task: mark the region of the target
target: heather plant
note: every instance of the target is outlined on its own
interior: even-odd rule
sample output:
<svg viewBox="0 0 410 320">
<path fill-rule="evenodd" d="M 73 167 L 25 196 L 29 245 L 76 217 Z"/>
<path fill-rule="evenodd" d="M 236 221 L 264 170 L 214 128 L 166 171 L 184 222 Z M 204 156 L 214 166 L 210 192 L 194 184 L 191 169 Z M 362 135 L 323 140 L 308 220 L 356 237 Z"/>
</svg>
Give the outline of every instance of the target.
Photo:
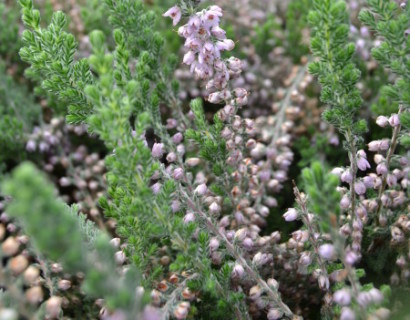
<svg viewBox="0 0 410 320">
<path fill-rule="evenodd" d="M 20 0 L 23 24 L 21 59 L 30 66 L 25 75 L 41 88 L 35 90 L 59 116 L 21 134 L 31 159 L 56 182 L 61 198 L 33 164 L 23 163 L 1 181 L 0 234 L 3 265 L 0 281 L 2 287 L 0 319 L 34 315 L 38 318 L 165 319 L 290 319 L 306 318 L 341 319 L 385 319 L 400 312 L 400 296 L 393 293 L 408 291 L 409 264 L 408 159 L 405 148 L 408 135 L 407 7 L 400 8 L 388 1 L 369 1 L 369 8 L 359 16 L 381 40 L 380 46 L 372 50 L 374 58 L 382 64 L 394 84 L 385 88 L 377 104 L 394 101 L 395 113 L 371 119 L 360 88 L 371 85 L 371 72 L 362 80 L 357 61 L 372 59 L 366 55 L 371 40 L 356 49 L 350 42 L 349 14 L 344 1 L 296 1 L 285 7 L 268 7 L 283 17 L 267 17 L 263 25 L 253 28 L 240 60 L 235 54 L 241 43 L 230 37 L 241 34 L 229 20 L 229 7 L 189 0 L 172 1 L 157 6 L 150 1 L 106 0 L 97 9 L 95 1 L 85 5 L 82 17 L 86 27 L 79 34 L 81 44 L 67 30 L 68 18 L 60 11 L 54 13 L 49 23 L 43 23 L 33 0 Z M 369 140 L 367 121 L 377 123 L 368 128 L 387 128 L 379 140 Z M 268 108 L 252 104 L 253 85 Z M 109 23 L 85 36 L 87 29 L 100 26 L 101 15 L 107 15 Z M 174 78 L 182 72 L 192 81 L 188 86 Z M 174 55 L 177 36 L 181 38 L 181 59 Z M 158 29 L 171 22 L 174 35 Z M 285 37 L 278 34 L 281 18 L 286 29 Z M 307 39 L 310 35 L 312 57 L 308 57 Z M 197 91 L 192 101 L 187 93 L 193 88 Z M 249 20 L 259 21 L 257 10 Z M 386 81 L 383 77 L 369 92 Z M 277 57 L 279 65 L 268 69 Z M 4 146 L 11 147 L 10 135 Z M 92 17 L 89 7 L 98 10 Z M 171 47 L 164 39 L 173 38 Z M 164 18 L 158 23 L 158 11 Z M 257 78 L 269 74 L 267 80 Z"/>
</svg>

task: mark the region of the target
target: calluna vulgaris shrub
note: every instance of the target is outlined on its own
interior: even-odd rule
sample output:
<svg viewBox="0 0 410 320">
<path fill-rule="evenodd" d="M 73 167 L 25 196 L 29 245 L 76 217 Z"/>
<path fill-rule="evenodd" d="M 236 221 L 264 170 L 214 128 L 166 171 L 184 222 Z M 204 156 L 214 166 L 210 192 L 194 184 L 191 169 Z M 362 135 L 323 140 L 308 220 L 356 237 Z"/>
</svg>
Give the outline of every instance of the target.
<svg viewBox="0 0 410 320">
<path fill-rule="evenodd" d="M 0 235 L 0 320 L 35 319 L 103 319 L 107 320 L 208 319 L 409 319 L 410 240 L 409 185 L 410 159 L 410 4 L 405 0 L 303 0 L 281 1 L 259 0 L 188 0 L 144 1 L 140 0 L 66 1 L 1 0 L 0 5 Z"/>
</svg>

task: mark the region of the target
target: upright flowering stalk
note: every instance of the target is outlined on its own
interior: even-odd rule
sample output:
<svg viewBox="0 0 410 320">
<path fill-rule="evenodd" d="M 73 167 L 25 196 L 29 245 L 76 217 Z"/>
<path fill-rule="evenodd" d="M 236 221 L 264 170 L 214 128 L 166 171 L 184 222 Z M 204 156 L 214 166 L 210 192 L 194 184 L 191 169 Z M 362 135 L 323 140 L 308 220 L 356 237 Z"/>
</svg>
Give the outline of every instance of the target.
<svg viewBox="0 0 410 320">
<path fill-rule="evenodd" d="M 256 285 L 251 290 L 251 295 L 256 291 L 255 299 L 260 300 L 259 305 L 264 305 L 259 297 L 263 293 L 267 294 L 270 311 L 289 317 L 294 316 L 290 309 L 281 300 L 277 286 L 272 286 L 259 275 L 257 269 L 272 262 L 272 255 L 260 252 L 255 255 L 250 263 L 244 250 L 251 251 L 259 229 L 252 218 L 258 216 L 248 199 L 252 189 L 258 180 L 258 167 L 252 165 L 251 159 L 244 159 L 244 155 L 255 147 L 255 141 L 247 140 L 246 137 L 253 134 L 253 120 L 243 119 L 236 114 L 239 108 L 247 104 L 248 94 L 244 88 L 231 88 L 230 81 L 239 75 L 242 70 L 242 62 L 235 57 L 223 58 L 223 52 L 233 50 L 235 43 L 226 37 L 226 32 L 219 26 L 223 13 L 220 7 L 213 5 L 190 16 L 187 23 L 179 28 L 178 34 L 185 39 L 185 47 L 187 51 L 183 59 L 195 76 L 206 83 L 208 102 L 216 104 L 222 103 L 226 105 L 217 113 L 214 126 L 208 126 L 198 101 L 194 101 L 191 105 L 198 132 L 187 132 L 187 137 L 199 142 L 203 158 L 210 161 L 216 180 L 225 189 L 230 200 L 230 204 L 226 205 L 207 188 L 206 179 L 199 179 L 197 188 L 193 188 L 188 180 L 184 180 L 188 187 L 180 188 L 179 192 L 188 208 L 191 219 L 196 217 L 203 221 L 208 230 L 216 237 L 212 243 L 211 258 L 217 262 L 219 241 L 236 261 L 232 276 L 236 280 L 248 278 Z M 230 216 L 222 217 L 218 224 L 216 220 L 227 206 L 231 207 L 233 219 L 232 228 L 245 225 L 245 227 L 237 230 L 231 230 Z M 222 152 L 223 156 L 212 154 L 212 160 L 207 158 L 207 149 L 215 146 L 221 146 L 216 151 Z M 174 22 L 178 20 L 178 7 L 173 7 L 164 15 L 172 17 Z M 226 165 L 234 170 L 232 175 L 225 169 Z M 262 214 L 266 216 L 269 211 L 265 206 Z M 207 210 L 202 209 L 203 204 L 207 205 Z M 220 145 L 221 137 L 225 143 Z M 242 213 L 242 209 L 249 218 Z"/>
</svg>

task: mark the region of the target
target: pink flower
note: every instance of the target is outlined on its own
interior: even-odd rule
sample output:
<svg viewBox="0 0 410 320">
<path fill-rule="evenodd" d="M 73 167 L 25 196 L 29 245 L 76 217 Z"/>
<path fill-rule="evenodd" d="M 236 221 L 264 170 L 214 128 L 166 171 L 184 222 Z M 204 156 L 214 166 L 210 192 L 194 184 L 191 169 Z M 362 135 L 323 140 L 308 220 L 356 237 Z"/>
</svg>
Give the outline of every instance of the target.
<svg viewBox="0 0 410 320">
<path fill-rule="evenodd" d="M 170 17 L 173 21 L 173 26 L 176 26 L 179 22 L 181 18 L 182 14 L 180 8 L 177 6 L 175 6 L 171 8 L 162 15 L 165 17 Z"/>
<path fill-rule="evenodd" d="M 376 120 L 376 124 L 380 126 L 381 127 L 386 127 L 389 123 L 389 119 L 387 117 L 383 116 L 379 116 Z"/>
<path fill-rule="evenodd" d="M 351 203 L 349 197 L 346 195 L 344 195 L 340 202 L 340 207 L 343 209 L 347 209 L 349 208 Z"/>
<path fill-rule="evenodd" d="M 338 304 L 344 306 L 349 305 L 351 301 L 351 297 L 350 292 L 346 289 L 342 289 L 337 291 L 333 294 L 333 300 Z"/>
<path fill-rule="evenodd" d="M 400 120 L 398 115 L 397 114 L 393 114 L 389 119 L 389 123 L 392 127 L 396 127 L 396 126 L 400 125 Z"/>
<path fill-rule="evenodd" d="M 334 258 L 335 252 L 334 246 L 330 244 L 324 244 L 319 247 L 319 255 L 323 258 L 327 260 L 330 260 Z"/>
<path fill-rule="evenodd" d="M 230 51 L 234 49 L 235 45 L 235 43 L 230 39 L 223 39 L 225 40 L 219 41 L 216 44 L 216 48 L 221 51 Z"/>
<path fill-rule="evenodd" d="M 358 158 L 357 159 L 357 164 L 358 168 L 362 171 L 366 171 L 370 166 L 369 162 L 367 161 L 365 152 L 363 150 L 359 150 L 357 153 Z"/>
<path fill-rule="evenodd" d="M 190 65 L 194 62 L 195 58 L 195 53 L 193 51 L 189 51 L 184 55 L 183 62 L 185 64 Z"/>
<path fill-rule="evenodd" d="M 289 222 L 296 220 L 298 216 L 298 214 L 297 210 L 293 208 L 289 208 L 288 210 L 283 216 L 286 221 Z"/>
<path fill-rule="evenodd" d="M 365 184 L 361 181 L 357 181 L 354 186 L 354 191 L 355 189 L 356 194 L 361 195 L 365 194 L 366 192 L 366 188 Z"/>
<path fill-rule="evenodd" d="M 341 180 L 342 182 L 351 183 L 353 181 L 353 177 L 350 171 L 351 170 L 347 170 L 343 172 L 341 176 Z"/>
<path fill-rule="evenodd" d="M 158 158 L 162 157 L 162 156 L 164 152 L 164 145 L 161 143 L 154 143 L 152 150 L 152 155 L 154 158 Z"/>
</svg>

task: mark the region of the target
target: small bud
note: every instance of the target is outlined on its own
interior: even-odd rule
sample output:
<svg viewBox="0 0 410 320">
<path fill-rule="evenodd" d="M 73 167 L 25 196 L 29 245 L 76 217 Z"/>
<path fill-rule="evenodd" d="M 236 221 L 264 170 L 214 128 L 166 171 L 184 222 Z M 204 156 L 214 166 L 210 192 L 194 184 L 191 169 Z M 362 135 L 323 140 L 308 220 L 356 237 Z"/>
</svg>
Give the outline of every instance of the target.
<svg viewBox="0 0 410 320">
<path fill-rule="evenodd" d="M 186 214 L 183 219 L 184 223 L 187 224 L 195 221 L 195 217 L 194 213 L 190 212 Z"/>
<path fill-rule="evenodd" d="M 23 276 L 26 283 L 29 285 L 33 284 L 38 278 L 40 274 L 40 273 L 39 269 L 33 266 L 29 266 L 25 271 Z"/>
<path fill-rule="evenodd" d="M 214 251 L 218 249 L 220 244 L 219 245 L 219 240 L 216 238 L 214 237 L 210 239 L 209 246 L 212 251 Z"/>
<path fill-rule="evenodd" d="M 176 168 L 173 172 L 173 178 L 176 180 L 181 180 L 184 176 L 184 172 L 182 168 Z"/>
<path fill-rule="evenodd" d="M 239 279 L 243 278 L 245 272 L 243 266 L 239 264 L 235 264 L 235 265 L 232 272 L 232 277 L 235 278 L 239 278 Z"/>
<path fill-rule="evenodd" d="M 177 144 L 181 143 L 182 139 L 183 141 L 183 137 L 182 133 L 179 132 L 177 133 L 172 137 L 173 143 Z"/>
<path fill-rule="evenodd" d="M 215 202 L 213 202 L 209 207 L 209 209 L 210 213 L 215 214 L 219 213 L 221 209 L 221 207 Z"/>
<path fill-rule="evenodd" d="M 118 238 L 114 238 L 110 240 L 110 244 L 115 248 L 119 248 L 119 247 L 121 243 L 121 239 L 117 237 Z"/>
<path fill-rule="evenodd" d="M 389 124 L 389 119 L 387 117 L 383 116 L 379 116 L 376 120 L 376 124 L 379 125 L 379 126 L 384 128 L 385 127 Z"/>
<path fill-rule="evenodd" d="M 120 265 L 124 264 L 125 260 L 126 260 L 126 256 L 124 252 L 122 251 L 117 251 L 114 256 L 115 260 L 118 265 Z"/>
<path fill-rule="evenodd" d="M 68 280 L 63 279 L 58 282 L 58 288 L 63 291 L 65 291 L 71 288 L 71 282 Z"/>
<path fill-rule="evenodd" d="M 353 310 L 347 307 L 343 307 L 341 311 L 340 318 L 340 320 L 356 320 L 356 318 L 355 314 Z"/>
<path fill-rule="evenodd" d="M 206 184 L 204 183 L 199 185 L 198 185 L 195 189 L 194 193 L 199 195 L 202 196 L 206 194 L 208 189 L 207 188 Z"/>
<path fill-rule="evenodd" d="M 199 158 L 190 158 L 186 160 L 186 162 L 187 166 L 192 167 L 194 167 L 198 165 L 201 161 Z"/>
<path fill-rule="evenodd" d="M 161 158 L 164 152 L 164 145 L 161 143 L 154 143 L 152 150 L 152 156 L 155 158 Z"/>
<path fill-rule="evenodd" d="M 28 289 L 25 294 L 26 298 L 29 303 L 34 305 L 40 303 L 43 299 L 43 291 L 41 287 L 39 286 L 35 286 Z"/>
<path fill-rule="evenodd" d="M 289 208 L 288 210 L 283 216 L 286 221 L 289 222 L 296 220 L 298 218 L 298 214 L 297 210 L 293 208 Z"/>
<path fill-rule="evenodd" d="M 341 175 L 341 181 L 346 183 L 350 183 L 349 184 L 353 181 L 353 177 L 350 171 L 351 170 L 348 170 L 344 171 Z"/>
<path fill-rule="evenodd" d="M 334 258 L 335 252 L 334 246 L 330 244 L 324 244 L 319 247 L 319 253 L 321 257 L 327 260 L 331 260 Z"/>
<path fill-rule="evenodd" d="M 3 253 L 6 257 L 15 255 L 18 252 L 19 248 L 19 244 L 15 237 L 8 237 L 2 244 L 2 249 Z"/>
<path fill-rule="evenodd" d="M 51 319 L 60 317 L 59 316 L 61 311 L 61 307 L 62 299 L 61 297 L 53 296 L 46 301 L 46 312 L 47 314 Z"/>
<path fill-rule="evenodd" d="M 346 289 L 340 289 L 333 294 L 333 301 L 342 306 L 346 306 L 350 304 L 351 300 L 351 296 L 349 291 Z"/>
<path fill-rule="evenodd" d="M 346 195 L 344 195 L 341 200 L 340 203 L 340 207 L 345 210 L 349 208 L 351 203 L 350 200 L 350 198 Z"/>
<path fill-rule="evenodd" d="M 171 152 L 167 155 L 166 160 L 170 163 L 172 163 L 176 161 L 177 159 L 177 155 L 173 152 Z"/>
<path fill-rule="evenodd" d="M 393 114 L 389 119 L 389 123 L 392 127 L 396 127 L 396 126 L 400 125 L 400 120 L 398 115 L 397 114 Z"/>
<path fill-rule="evenodd" d="M 274 308 L 276 309 L 270 309 L 267 315 L 267 319 L 270 320 L 274 320 L 281 319 L 283 314 L 283 312 L 278 309 Z"/>
<path fill-rule="evenodd" d="M 356 181 L 355 186 L 354 184 L 354 189 L 356 193 L 356 194 L 361 195 L 365 194 L 366 192 L 366 188 L 365 184 L 361 181 Z"/>
<path fill-rule="evenodd" d="M 29 262 L 28 261 L 26 257 L 20 254 L 20 255 L 17 256 L 11 259 L 10 260 L 9 265 L 10 269 L 14 275 L 18 275 L 22 273 L 27 267 Z"/>
</svg>

